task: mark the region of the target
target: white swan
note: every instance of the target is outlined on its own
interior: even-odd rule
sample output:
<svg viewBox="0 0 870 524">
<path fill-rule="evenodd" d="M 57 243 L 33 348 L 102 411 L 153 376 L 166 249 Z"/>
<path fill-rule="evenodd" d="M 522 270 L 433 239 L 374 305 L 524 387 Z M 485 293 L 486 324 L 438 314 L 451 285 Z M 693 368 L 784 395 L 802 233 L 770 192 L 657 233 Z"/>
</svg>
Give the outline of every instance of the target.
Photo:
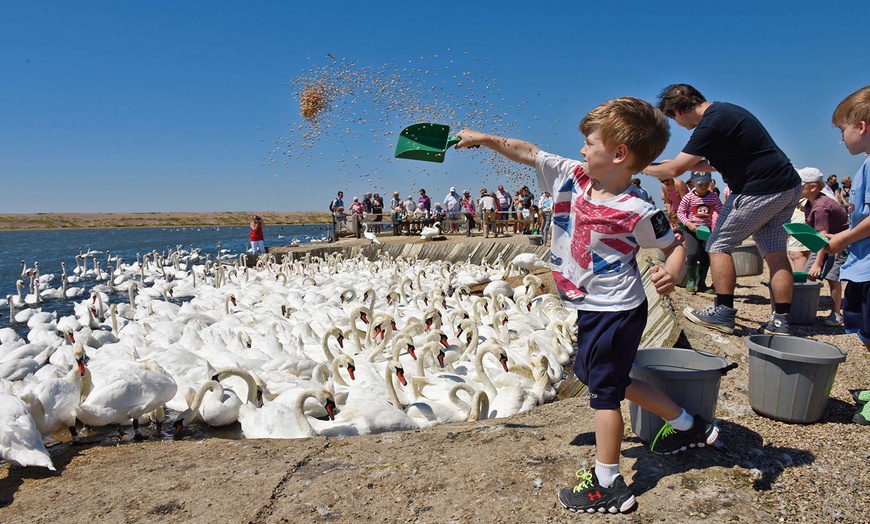
<svg viewBox="0 0 870 524">
<path fill-rule="evenodd" d="M 421 229 L 420 235 L 422 239 L 427 240 L 431 240 L 441 235 L 440 222 L 435 222 L 432 227 L 425 227 Z"/>
<path fill-rule="evenodd" d="M 348 395 L 344 404 L 339 406 L 334 423 L 349 424 L 360 434 L 367 434 L 418 429 L 421 425 L 405 413 L 393 383 L 394 375 L 403 385 L 407 384 L 401 364 L 395 361 L 389 362 L 381 376 L 370 363 L 363 361 L 356 369 L 356 378 L 353 385 L 348 388 Z"/>
<path fill-rule="evenodd" d="M 20 466 L 40 466 L 55 471 L 51 458 L 45 447 L 40 433 L 25 403 L 13 395 L 5 393 L 0 393 L 0 456 L 11 463 Z"/>
<path fill-rule="evenodd" d="M 475 389 L 467 383 L 456 383 L 446 391 L 442 391 L 434 398 L 421 399 L 408 406 L 405 411 L 413 419 L 419 422 L 422 427 L 427 427 L 435 424 L 468 421 L 476 421 L 486 417 L 489 410 L 489 403 L 487 394 L 483 391 Z M 458 395 L 460 391 L 468 394 L 469 402 L 462 401 Z M 427 396 L 433 395 L 431 387 Z"/>
<path fill-rule="evenodd" d="M 312 398 L 323 404 L 331 420 L 334 419 L 334 402 L 331 393 L 324 388 L 306 389 L 299 394 L 292 407 L 276 402 L 265 403 L 261 409 L 246 403 L 240 410 L 239 418 L 244 436 L 249 439 L 264 438 L 301 438 L 318 436 L 316 432 L 304 411 L 304 404 L 307 399 Z"/>
<path fill-rule="evenodd" d="M 140 432 L 138 419 L 164 405 L 175 396 L 177 389 L 176 381 L 162 369 L 155 361 L 144 361 L 133 367 L 120 370 L 105 378 L 103 384 L 95 388 L 84 402 L 76 408 L 77 417 L 88 426 L 103 426 L 111 424 L 123 424 L 131 420 L 134 428 L 134 440 L 145 440 Z"/>
<path fill-rule="evenodd" d="M 541 259 L 541 257 L 534 253 L 522 253 L 517 255 L 512 259 L 511 263 L 513 266 L 521 269 L 528 273 L 536 269 L 548 269 L 551 267 L 548 263 Z"/>
<path fill-rule="evenodd" d="M 74 352 L 76 366 L 64 378 L 51 378 L 26 385 L 20 396 L 28 407 L 41 434 L 48 436 L 63 427 L 68 428 L 74 444 L 78 442 L 78 433 L 76 427 L 76 408 L 88 395 L 92 388 L 90 372 L 85 365 L 85 353 L 82 345 L 79 341 L 76 345 Z"/>
<path fill-rule="evenodd" d="M 203 383 L 195 394 L 192 389 L 188 389 L 188 397 L 189 407 L 177 417 L 173 424 L 172 432 L 174 439 L 181 439 L 183 428 L 191 424 L 198 418 L 202 419 L 205 423 L 211 426 L 222 426 L 231 424 L 238 419 L 238 413 L 241 403 L 235 394 L 226 395 L 223 385 L 215 380 L 210 380 Z M 205 396 L 212 392 L 216 398 L 212 401 L 214 405 L 207 409 L 208 418 L 202 416 L 200 412 Z"/>
<path fill-rule="evenodd" d="M 363 225 L 363 234 L 365 238 L 369 240 L 370 244 L 380 244 L 380 242 L 375 234 L 368 231 L 368 224 L 363 221 L 362 227 Z"/>
</svg>

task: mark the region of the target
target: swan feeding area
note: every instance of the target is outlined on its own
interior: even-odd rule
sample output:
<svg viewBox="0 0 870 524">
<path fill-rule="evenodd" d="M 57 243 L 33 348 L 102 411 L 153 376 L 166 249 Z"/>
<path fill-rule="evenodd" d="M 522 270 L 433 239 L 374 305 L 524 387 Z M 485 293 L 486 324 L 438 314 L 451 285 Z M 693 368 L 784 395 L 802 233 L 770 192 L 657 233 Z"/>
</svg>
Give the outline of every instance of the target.
<svg viewBox="0 0 870 524">
<path fill-rule="evenodd" d="M 74 316 L 32 315 L 26 340 L 7 327 L 0 332 L 0 453 L 14 463 L 46 466 L 42 436 L 77 440 L 81 428 L 113 426 L 123 434 L 132 424 L 134 438 L 184 437 L 189 425 L 225 426 L 239 423 L 244 438 L 288 438 L 351 435 L 418 429 L 440 423 L 505 417 L 552 400 L 573 350 L 572 329 L 577 314 L 562 307 L 559 297 L 545 292 L 541 279 L 499 259 L 478 265 L 396 256 L 381 252 L 371 260 L 362 255 L 349 258 L 337 253 L 276 261 L 272 255 L 262 256 L 253 268 L 244 265 L 164 263 L 146 258 L 114 274 L 112 285 L 97 289 L 76 304 Z M 505 280 L 512 272 L 523 277 L 520 285 L 512 288 Z M 127 298 L 109 305 L 109 293 Z"/>
</svg>

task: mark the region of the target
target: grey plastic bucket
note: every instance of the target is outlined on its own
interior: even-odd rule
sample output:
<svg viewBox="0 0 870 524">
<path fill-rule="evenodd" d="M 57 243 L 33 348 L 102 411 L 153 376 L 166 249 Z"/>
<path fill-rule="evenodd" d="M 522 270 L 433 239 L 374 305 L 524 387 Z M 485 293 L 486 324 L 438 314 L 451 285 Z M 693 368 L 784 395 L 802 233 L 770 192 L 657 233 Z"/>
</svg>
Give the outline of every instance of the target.
<svg viewBox="0 0 870 524">
<path fill-rule="evenodd" d="M 749 350 L 749 404 L 758 414 L 781 421 L 799 423 L 810 423 L 818 421 L 823 415 L 839 363 L 845 361 L 846 353 L 833 345 L 805 338 L 775 335 L 751 335 L 745 338 L 745 344 Z"/>
<path fill-rule="evenodd" d="M 647 382 L 662 392 L 691 414 L 699 414 L 709 420 L 713 420 L 718 399 L 721 377 L 729 370 L 735 368 L 737 364 L 731 364 L 723 357 L 690 349 L 674 348 L 646 348 L 638 350 L 630 374 L 631 378 Z M 632 431 L 646 442 L 652 442 L 664 424 L 664 419 L 630 401 L 630 412 Z"/>
<path fill-rule="evenodd" d="M 812 324 L 816 321 L 818 310 L 820 291 L 822 287 L 822 283 L 817 281 L 809 282 L 795 282 L 793 285 L 793 293 L 791 306 L 789 316 L 789 324 L 800 325 Z M 770 294 L 771 308 L 775 307 L 775 299 L 769 282 L 768 287 Z"/>
<path fill-rule="evenodd" d="M 762 275 L 764 267 L 763 259 L 754 241 L 745 241 L 743 244 L 734 249 L 731 254 L 735 269 L 735 273 L 737 277 Z"/>
</svg>

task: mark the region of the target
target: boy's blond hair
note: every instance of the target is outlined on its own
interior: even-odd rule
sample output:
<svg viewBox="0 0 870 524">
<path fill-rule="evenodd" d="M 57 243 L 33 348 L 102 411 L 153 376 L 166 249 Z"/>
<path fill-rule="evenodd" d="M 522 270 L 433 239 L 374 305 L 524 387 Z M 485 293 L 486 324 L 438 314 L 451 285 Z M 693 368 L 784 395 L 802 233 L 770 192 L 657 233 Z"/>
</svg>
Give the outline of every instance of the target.
<svg viewBox="0 0 870 524">
<path fill-rule="evenodd" d="M 580 130 L 586 137 L 597 130 L 604 146 L 609 150 L 624 144 L 634 156 L 633 162 L 629 167 L 633 173 L 639 172 L 657 158 L 667 145 L 670 136 L 669 123 L 664 114 L 650 103 L 633 97 L 622 97 L 604 103 L 591 110 L 581 121 Z"/>
<path fill-rule="evenodd" d="M 856 125 L 862 121 L 870 123 L 870 86 L 865 86 L 848 96 L 839 103 L 832 116 L 832 124 L 836 127 L 847 124 Z"/>
</svg>

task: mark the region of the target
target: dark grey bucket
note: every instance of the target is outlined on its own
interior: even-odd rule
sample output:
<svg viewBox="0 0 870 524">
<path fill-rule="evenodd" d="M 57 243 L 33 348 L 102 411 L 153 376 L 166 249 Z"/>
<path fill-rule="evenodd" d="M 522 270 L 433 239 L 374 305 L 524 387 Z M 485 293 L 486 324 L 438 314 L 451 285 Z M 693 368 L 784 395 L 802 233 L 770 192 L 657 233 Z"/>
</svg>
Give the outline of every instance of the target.
<svg viewBox="0 0 870 524">
<path fill-rule="evenodd" d="M 630 374 L 631 378 L 647 382 L 661 391 L 691 414 L 700 414 L 708 420 L 713 420 L 718 399 L 721 378 L 727 371 L 736 367 L 721 356 L 689 349 L 675 348 L 646 348 L 639 349 Z M 631 425 L 633 432 L 646 442 L 652 442 L 664 424 L 664 419 L 632 402 L 630 406 Z"/>
<path fill-rule="evenodd" d="M 839 364 L 845 361 L 846 353 L 833 345 L 805 338 L 775 335 L 751 335 L 745 338 L 745 344 L 749 350 L 749 404 L 758 414 L 777 420 L 796 423 L 815 423 L 822 417 Z"/>
</svg>

